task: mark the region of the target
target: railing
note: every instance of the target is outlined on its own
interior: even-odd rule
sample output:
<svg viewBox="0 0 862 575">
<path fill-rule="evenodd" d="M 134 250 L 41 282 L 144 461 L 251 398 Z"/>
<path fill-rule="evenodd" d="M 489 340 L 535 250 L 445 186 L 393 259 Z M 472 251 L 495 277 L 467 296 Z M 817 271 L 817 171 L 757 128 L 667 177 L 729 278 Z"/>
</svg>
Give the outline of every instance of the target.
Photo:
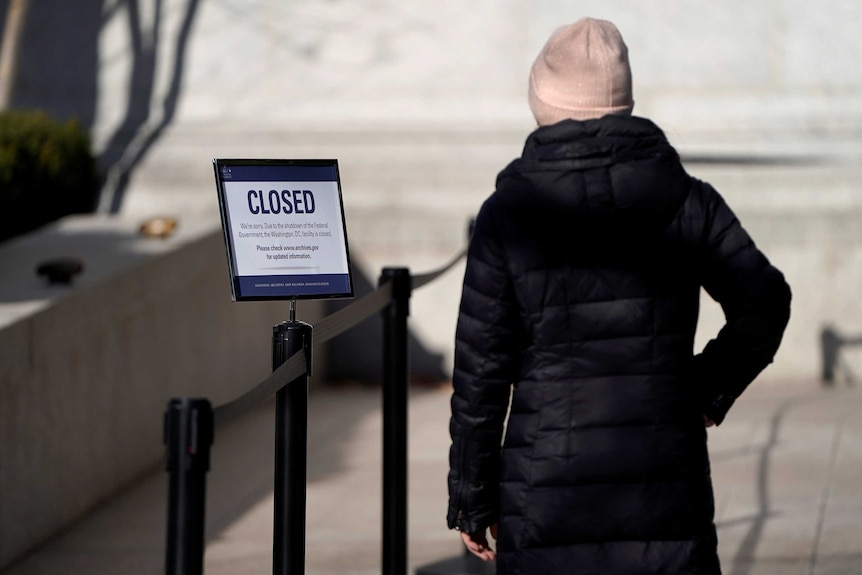
<svg viewBox="0 0 862 575">
<path fill-rule="evenodd" d="M 822 329 L 820 338 L 821 344 L 821 368 L 822 366 L 821 378 L 823 385 L 830 386 L 834 385 L 836 377 L 836 372 L 839 368 L 843 368 L 845 378 L 848 383 L 854 383 L 854 375 L 846 364 L 842 366 L 840 353 L 841 349 L 845 347 L 862 345 L 862 336 L 849 337 L 841 334 L 831 326 L 827 326 Z"/>
<path fill-rule="evenodd" d="M 206 398 L 174 398 L 169 402 L 164 419 L 164 437 L 169 484 L 166 565 L 166 575 L 199 575 L 203 573 L 206 474 L 210 465 L 210 451 L 215 429 L 236 418 L 272 395 L 276 394 L 276 426 L 275 437 L 273 575 L 302 575 L 305 562 L 306 470 L 308 387 L 313 349 L 381 311 L 383 320 L 383 432 L 382 573 L 386 575 L 405 575 L 407 568 L 407 401 L 409 368 L 407 319 L 412 291 L 429 284 L 448 271 L 466 255 L 466 247 L 444 267 L 428 273 L 412 276 L 407 268 L 383 268 L 377 289 L 323 319 L 315 327 L 292 320 L 273 326 L 273 373 L 251 390 L 234 400 L 213 409 Z"/>
</svg>

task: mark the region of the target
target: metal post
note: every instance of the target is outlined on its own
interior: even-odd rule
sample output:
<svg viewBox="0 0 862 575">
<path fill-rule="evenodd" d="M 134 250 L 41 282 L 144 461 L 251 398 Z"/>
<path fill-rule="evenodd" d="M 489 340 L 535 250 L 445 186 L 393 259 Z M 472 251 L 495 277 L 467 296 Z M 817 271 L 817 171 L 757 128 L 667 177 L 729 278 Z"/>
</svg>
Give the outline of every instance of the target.
<svg viewBox="0 0 862 575">
<path fill-rule="evenodd" d="M 408 342 L 407 321 L 411 291 L 411 277 L 407 268 L 384 268 L 379 283 L 392 282 L 392 301 L 383 311 L 383 480 L 382 575 L 405 575 L 407 568 L 407 408 L 408 386 Z"/>
<path fill-rule="evenodd" d="M 274 496 L 273 575 L 303 575 L 305 567 L 305 530 L 306 522 L 308 377 L 308 369 L 305 374 L 292 381 L 278 391 L 276 395 L 275 462 Z M 304 349 L 310 365 L 312 345 L 312 325 L 292 320 L 273 326 L 272 362 L 274 371 L 295 353 Z"/>
<path fill-rule="evenodd" d="M 169 499 L 165 575 L 199 575 L 203 573 L 205 502 L 206 494 L 206 474 L 209 469 L 210 449 L 213 439 L 213 418 L 211 404 L 205 399 L 173 398 L 168 404 L 164 417 L 164 442 L 166 446 L 166 467 L 169 474 Z"/>
<path fill-rule="evenodd" d="M 822 381 L 823 385 L 828 386 L 834 385 L 835 371 L 838 361 L 838 355 L 842 342 L 841 338 L 831 326 L 826 326 L 821 332 L 821 341 Z"/>
</svg>

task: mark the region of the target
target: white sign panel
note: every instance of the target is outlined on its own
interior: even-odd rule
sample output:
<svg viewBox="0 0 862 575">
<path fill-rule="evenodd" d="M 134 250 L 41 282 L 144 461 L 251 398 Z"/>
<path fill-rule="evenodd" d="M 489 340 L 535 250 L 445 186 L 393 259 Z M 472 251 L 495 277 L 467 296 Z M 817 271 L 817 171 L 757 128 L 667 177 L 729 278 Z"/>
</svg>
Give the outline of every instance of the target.
<svg viewBox="0 0 862 575">
<path fill-rule="evenodd" d="M 234 300 L 247 300 L 340 297 L 352 297 L 353 293 L 339 176 L 336 160 L 214 160 Z"/>
</svg>

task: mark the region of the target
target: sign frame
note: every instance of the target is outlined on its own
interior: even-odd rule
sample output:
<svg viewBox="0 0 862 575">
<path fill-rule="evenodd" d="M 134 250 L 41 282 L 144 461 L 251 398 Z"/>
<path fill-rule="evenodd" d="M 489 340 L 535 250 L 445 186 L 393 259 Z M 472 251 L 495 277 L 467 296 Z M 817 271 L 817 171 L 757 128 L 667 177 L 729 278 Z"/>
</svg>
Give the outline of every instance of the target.
<svg viewBox="0 0 862 575">
<path fill-rule="evenodd" d="M 342 299 L 354 297 L 354 281 L 350 257 L 338 161 L 334 159 L 257 159 L 215 158 L 213 162 L 222 228 L 226 252 L 232 301 L 277 301 L 303 299 Z M 243 250 L 238 250 L 239 229 L 241 225 L 238 214 L 231 214 L 231 203 L 236 213 L 236 199 L 229 198 L 228 183 L 235 172 L 243 175 L 234 181 L 277 183 L 286 187 L 253 195 L 254 190 L 248 190 L 248 209 L 252 209 L 253 199 L 262 204 L 253 206 L 266 214 L 281 208 L 281 198 L 285 199 L 284 214 L 288 213 L 288 205 L 292 216 L 303 212 L 302 196 L 297 188 L 292 195 L 283 196 L 296 184 L 305 184 L 310 181 L 334 186 L 335 190 L 326 190 L 331 194 L 337 193 L 337 207 L 334 198 L 325 198 L 331 216 L 341 221 L 326 221 L 328 233 L 340 233 L 343 242 L 327 242 L 327 251 L 335 250 L 341 268 L 337 274 L 302 275 L 279 273 L 251 275 L 240 274 L 240 269 L 249 269 L 248 255 L 240 256 Z M 276 279 L 273 283 L 250 283 L 250 281 L 270 277 Z M 269 210 L 265 208 L 266 195 L 277 192 L 275 196 L 269 198 Z M 305 253 L 294 256 L 306 258 L 311 256 Z M 284 174 L 292 174 L 291 178 L 284 178 Z M 314 195 L 309 204 L 314 205 Z M 272 205 L 273 197 L 278 207 Z M 299 277 L 301 281 L 289 281 Z M 291 196 L 296 203 L 290 204 Z M 312 186 L 300 185 L 302 189 Z M 284 259 L 286 254 L 276 256 Z"/>
</svg>

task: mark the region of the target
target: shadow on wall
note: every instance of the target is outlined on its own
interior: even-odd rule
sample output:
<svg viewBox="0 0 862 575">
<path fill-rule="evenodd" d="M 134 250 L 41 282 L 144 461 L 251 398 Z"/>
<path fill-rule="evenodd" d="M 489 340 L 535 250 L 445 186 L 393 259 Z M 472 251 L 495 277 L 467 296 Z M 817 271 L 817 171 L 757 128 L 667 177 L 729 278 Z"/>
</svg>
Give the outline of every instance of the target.
<svg viewBox="0 0 862 575">
<path fill-rule="evenodd" d="M 329 342 L 328 352 L 327 378 L 331 380 L 353 380 L 365 383 L 379 383 L 382 376 L 382 321 L 377 317 L 371 317 Z M 414 334 L 408 332 L 409 336 L 408 348 L 411 383 L 433 383 L 448 380 L 450 376 L 444 368 L 444 355 L 428 349 Z M 363 270 L 352 254 L 351 269 L 354 280 L 355 300 L 376 290 L 377 282 L 369 279 L 370 275 Z M 327 315 L 348 306 L 354 300 L 333 300 L 328 306 Z"/>
<path fill-rule="evenodd" d="M 99 210 L 116 214 L 120 211 L 131 174 L 174 119 L 181 91 L 186 52 L 199 0 L 186 0 L 179 24 L 173 51 L 166 60 L 170 63 L 169 83 L 161 102 L 156 102 L 157 61 L 159 50 L 172 45 L 171 38 L 163 38 L 167 13 L 164 0 L 149 2 L 130 0 L 108 4 L 103 0 L 38 0 L 27 9 L 19 42 L 16 68 L 10 106 L 19 109 L 39 109 L 60 120 L 76 118 L 87 131 L 92 131 L 98 102 L 99 38 L 104 26 L 116 16 L 126 19 L 130 58 L 130 67 L 125 114 L 98 158 L 99 168 L 105 179 Z M 4 22 L 9 1 L 0 0 Z M 153 110 L 161 110 L 153 119 Z"/>
<path fill-rule="evenodd" d="M 60 0 L 39 0 L 38 4 L 33 1 L 27 10 L 19 39 L 14 87 L 10 102 L 12 108 L 41 109 L 58 120 L 77 119 L 85 129 L 89 129 L 94 121 L 97 99 L 98 43 L 102 20 L 102 0 L 77 0 L 71 3 Z M 5 15 L 9 2 L 4 1 L 2 7 Z"/>
<path fill-rule="evenodd" d="M 169 85 L 161 104 L 161 114 L 154 123 L 149 116 L 155 103 L 156 64 L 161 38 L 161 29 L 164 1 L 156 0 L 153 26 L 148 31 L 143 24 L 138 0 L 126 1 L 129 33 L 132 43 L 132 65 L 128 105 L 125 117 L 113 135 L 99 159 L 100 164 L 106 171 L 106 180 L 99 209 L 104 212 L 119 213 L 133 171 L 173 121 L 179 101 L 185 64 L 186 51 L 199 0 L 187 0 L 177 36 L 174 52 L 168 60 L 172 64 Z"/>
</svg>

